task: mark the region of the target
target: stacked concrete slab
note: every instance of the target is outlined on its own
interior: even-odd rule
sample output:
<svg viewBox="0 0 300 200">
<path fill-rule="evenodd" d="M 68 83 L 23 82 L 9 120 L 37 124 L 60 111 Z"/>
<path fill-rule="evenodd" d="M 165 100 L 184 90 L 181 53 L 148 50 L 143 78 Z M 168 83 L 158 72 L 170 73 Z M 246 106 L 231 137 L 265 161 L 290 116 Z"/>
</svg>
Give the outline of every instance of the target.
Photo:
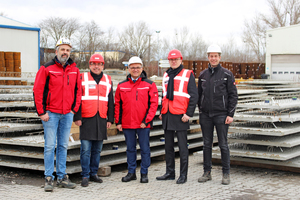
<svg viewBox="0 0 300 200">
<path fill-rule="evenodd" d="M 0 166 L 20 168 L 44 171 L 43 156 L 44 145 L 43 130 L 41 122 L 34 109 L 34 104 L 32 100 L 32 86 L 28 89 L 29 86 L 25 88 L 21 86 L 11 86 L 8 88 L 3 86 L 0 90 L 2 92 L 0 102 Z M 121 133 L 116 134 L 118 135 L 109 136 L 107 141 L 105 139 L 101 157 L 100 167 L 107 166 L 111 166 L 127 162 L 126 153 L 125 136 Z M 151 157 L 155 157 L 164 155 L 164 133 L 162 129 L 162 124 L 158 117 L 159 111 L 157 111 L 154 121 L 154 127 L 150 134 Z M 74 173 L 81 172 L 80 161 L 80 141 L 69 142 L 67 162 L 67 173 L 71 174 Z M 196 113 L 192 119 L 190 119 L 191 128 L 188 132 L 188 149 L 197 149 L 203 147 L 202 136 L 198 122 L 198 110 Z M 175 136 L 176 147 L 174 151 L 178 152 L 177 140 Z M 138 152 L 138 161 L 140 158 L 139 146 L 137 146 Z M 161 91 L 161 86 L 157 88 Z M 3 92 L 6 94 L 2 96 Z"/>
<path fill-rule="evenodd" d="M 239 93 L 239 102 L 237 106 L 237 111 L 234 117 L 234 122 L 229 129 L 228 139 L 231 157 L 231 164 L 271 168 L 292 171 L 300 171 L 300 89 L 298 83 L 283 82 L 264 80 L 258 81 L 249 81 L 242 83 L 243 93 Z M 213 149 L 213 158 L 215 162 L 220 162 L 221 154 L 220 149 L 217 147 Z M 202 152 L 197 152 L 197 155 L 202 155 Z M 243 98 L 247 95 L 247 99 Z M 261 95 L 256 95 L 260 93 L 261 91 Z"/>
</svg>

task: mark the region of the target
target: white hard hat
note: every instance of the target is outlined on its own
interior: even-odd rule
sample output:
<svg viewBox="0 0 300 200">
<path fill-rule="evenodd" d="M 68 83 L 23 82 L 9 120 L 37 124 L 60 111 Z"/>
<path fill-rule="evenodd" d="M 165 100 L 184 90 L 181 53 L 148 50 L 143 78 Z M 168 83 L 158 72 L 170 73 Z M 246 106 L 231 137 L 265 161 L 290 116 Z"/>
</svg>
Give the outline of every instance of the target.
<svg viewBox="0 0 300 200">
<path fill-rule="evenodd" d="M 65 38 L 62 38 L 58 40 L 56 44 L 56 48 L 57 47 L 61 45 L 65 45 L 63 44 L 68 45 L 72 48 L 72 46 L 70 40 Z"/>
<path fill-rule="evenodd" d="M 143 65 L 142 61 L 139 57 L 135 56 L 134 56 L 130 58 L 128 64 L 129 67 L 131 64 L 138 63 L 142 65 L 143 68 Z"/>
<path fill-rule="evenodd" d="M 209 46 L 207 50 L 207 53 L 222 53 L 221 49 L 218 45 L 214 44 L 213 44 Z"/>
</svg>

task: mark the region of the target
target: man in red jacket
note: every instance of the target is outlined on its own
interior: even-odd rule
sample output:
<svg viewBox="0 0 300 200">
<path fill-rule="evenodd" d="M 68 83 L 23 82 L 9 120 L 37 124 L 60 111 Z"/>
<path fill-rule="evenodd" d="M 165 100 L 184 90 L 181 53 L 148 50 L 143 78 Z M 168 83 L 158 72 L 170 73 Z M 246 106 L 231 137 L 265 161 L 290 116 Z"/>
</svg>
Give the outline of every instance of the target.
<svg viewBox="0 0 300 200">
<path fill-rule="evenodd" d="M 148 79 L 147 78 L 145 71 L 143 71 L 143 63 L 139 57 L 133 56 L 135 57 L 130 58 L 128 68 L 130 74 L 127 77 L 127 79 L 119 83 L 115 95 L 115 121 L 117 125 L 117 129 L 124 132 L 127 149 L 128 174 L 122 178 L 122 182 L 128 182 L 132 180 L 136 180 L 136 166 L 137 168 L 136 159 L 137 155 L 136 150 L 136 134 L 138 137 L 139 144 L 141 151 L 141 171 L 140 169 L 141 176 L 140 183 L 148 183 L 148 168 L 151 164 L 149 140 L 150 128 L 158 106 L 158 92 L 155 83 Z"/>
<path fill-rule="evenodd" d="M 71 182 L 65 172 L 66 168 L 67 149 L 68 145 L 70 131 L 74 114 L 78 111 L 81 101 L 81 88 L 80 73 L 74 62 L 70 58 L 70 54 L 72 46 L 69 40 L 63 38 L 58 41 L 56 45 L 55 58 L 41 67 L 37 73 L 33 89 L 34 95 L 34 100 L 37 112 L 43 124 L 44 130 L 44 149 L 45 181 L 45 185 L 44 190 L 47 192 L 53 191 L 53 182 L 54 178 L 53 174 L 54 170 L 54 159 L 56 142 L 57 140 L 56 157 L 56 164 L 57 186 L 75 189 L 76 184 Z"/>
</svg>

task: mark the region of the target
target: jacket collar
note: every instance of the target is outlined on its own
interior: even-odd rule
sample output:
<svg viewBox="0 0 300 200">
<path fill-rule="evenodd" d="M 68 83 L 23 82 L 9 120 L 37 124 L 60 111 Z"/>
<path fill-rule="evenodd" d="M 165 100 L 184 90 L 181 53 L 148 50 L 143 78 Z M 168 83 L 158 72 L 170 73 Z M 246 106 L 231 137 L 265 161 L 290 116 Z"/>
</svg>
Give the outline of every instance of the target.
<svg viewBox="0 0 300 200">
<path fill-rule="evenodd" d="M 217 67 L 214 68 L 213 66 L 212 68 L 209 62 L 208 68 L 211 74 L 212 74 L 218 71 L 221 67 L 220 63 L 219 65 L 218 63 Z"/>
<path fill-rule="evenodd" d="M 143 70 L 140 76 L 137 81 L 141 78 L 142 80 L 147 79 L 147 75 L 145 71 Z M 131 74 L 128 74 L 127 77 L 127 79 L 133 82 L 131 76 Z"/>
<path fill-rule="evenodd" d="M 70 65 L 74 63 L 74 61 L 70 58 L 68 59 L 64 66 L 61 64 L 56 55 L 54 58 L 54 60 L 56 64 L 61 66 L 65 68 Z"/>
</svg>

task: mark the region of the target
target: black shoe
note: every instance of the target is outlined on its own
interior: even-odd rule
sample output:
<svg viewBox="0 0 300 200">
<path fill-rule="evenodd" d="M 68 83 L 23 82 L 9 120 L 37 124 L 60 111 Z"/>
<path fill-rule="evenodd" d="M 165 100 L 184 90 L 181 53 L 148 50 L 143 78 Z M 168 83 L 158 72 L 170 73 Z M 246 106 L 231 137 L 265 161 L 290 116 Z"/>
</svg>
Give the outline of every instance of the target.
<svg viewBox="0 0 300 200">
<path fill-rule="evenodd" d="M 186 182 L 187 181 L 187 177 L 185 176 L 180 176 L 176 182 L 176 184 L 182 184 Z"/>
<path fill-rule="evenodd" d="M 174 180 L 175 178 L 175 172 L 174 174 L 172 173 L 173 174 L 167 173 L 162 176 L 156 177 L 157 180 Z"/>
<path fill-rule="evenodd" d="M 147 174 L 141 174 L 140 184 L 141 183 L 148 183 L 149 182 L 148 179 Z"/>
<path fill-rule="evenodd" d="M 48 178 L 47 176 L 45 180 L 44 191 L 47 192 L 52 192 L 53 190 L 53 181 L 52 177 L 48 176 Z"/>
<path fill-rule="evenodd" d="M 81 186 L 83 187 L 87 187 L 89 184 L 89 179 L 85 177 L 82 179 Z"/>
<path fill-rule="evenodd" d="M 122 182 L 128 182 L 132 180 L 136 180 L 137 178 L 136 179 L 136 174 L 134 173 L 129 173 L 124 177 L 122 177 Z"/>
<path fill-rule="evenodd" d="M 90 176 L 90 180 L 95 182 L 102 183 L 103 183 L 103 180 L 101 178 L 100 179 L 98 175 L 93 175 L 95 176 Z"/>
</svg>

